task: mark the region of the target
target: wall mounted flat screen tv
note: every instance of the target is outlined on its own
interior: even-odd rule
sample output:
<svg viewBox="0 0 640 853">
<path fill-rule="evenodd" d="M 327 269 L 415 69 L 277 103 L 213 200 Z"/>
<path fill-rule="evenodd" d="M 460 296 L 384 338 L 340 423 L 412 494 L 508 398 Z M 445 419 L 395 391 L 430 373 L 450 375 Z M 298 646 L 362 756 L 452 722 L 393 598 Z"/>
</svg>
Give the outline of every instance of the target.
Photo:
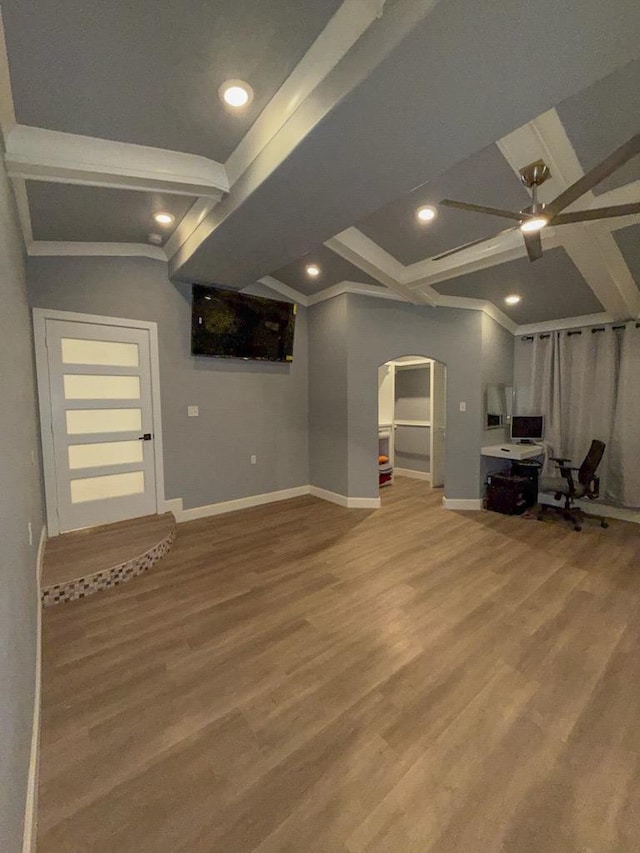
<svg viewBox="0 0 640 853">
<path fill-rule="evenodd" d="M 291 362 L 293 358 L 294 331 L 296 308 L 294 304 L 203 285 L 192 285 L 192 355 L 283 362 Z"/>
</svg>

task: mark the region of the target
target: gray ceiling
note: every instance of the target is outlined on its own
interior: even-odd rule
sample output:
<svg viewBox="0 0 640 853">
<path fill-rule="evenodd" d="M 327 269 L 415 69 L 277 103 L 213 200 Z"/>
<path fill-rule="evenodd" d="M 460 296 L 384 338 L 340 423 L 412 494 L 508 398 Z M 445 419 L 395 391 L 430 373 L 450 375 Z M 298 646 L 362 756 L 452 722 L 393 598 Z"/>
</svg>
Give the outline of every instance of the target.
<svg viewBox="0 0 640 853">
<path fill-rule="evenodd" d="M 525 257 L 496 266 L 461 276 L 435 285 L 435 289 L 443 295 L 490 300 L 517 324 L 534 323 L 580 315 L 602 312 L 603 308 L 562 247 L 545 251 L 542 258 L 532 263 Z M 521 302 L 514 306 L 507 305 L 503 299 L 510 294 L 521 295 Z"/>
<path fill-rule="evenodd" d="M 99 187 L 32 181 L 27 181 L 27 189 L 34 239 L 48 241 L 125 242 L 147 242 L 147 235 L 151 232 L 161 234 L 165 241 L 195 201 L 192 197 Z M 175 216 L 175 222 L 169 227 L 161 227 L 151 218 L 154 212 L 167 211 Z"/>
<path fill-rule="evenodd" d="M 203 3 L 199 0 L 142 2 L 129 0 L 1 0 L 17 119 L 22 124 L 193 153 L 224 161 L 333 15 L 342 0 L 217 0 Z M 243 114 L 228 113 L 218 99 L 217 88 L 231 77 L 246 80 L 255 90 L 255 100 Z"/>
<path fill-rule="evenodd" d="M 438 216 L 428 224 L 420 224 L 415 215 L 416 209 L 424 205 L 437 206 L 442 197 L 500 207 L 518 211 L 531 202 L 529 195 L 494 143 L 461 163 L 457 164 L 439 177 L 401 199 L 391 202 L 358 224 L 358 228 L 400 261 L 406 265 L 431 257 L 463 243 L 494 234 L 508 226 L 508 222 L 499 218 L 442 207 L 438 208 Z"/>
<path fill-rule="evenodd" d="M 613 235 L 632 275 L 638 288 L 640 289 L 640 225 L 635 225 L 614 231 Z"/>
<path fill-rule="evenodd" d="M 557 111 L 585 171 L 591 169 L 628 139 L 640 132 L 640 59 L 626 65 L 586 90 L 567 99 L 557 107 Z M 594 192 L 598 194 L 640 179 L 640 157 L 636 157 L 596 187 Z"/>
<path fill-rule="evenodd" d="M 339 283 L 347 281 L 384 287 L 380 283 L 352 264 L 324 246 L 319 248 L 307 254 L 302 258 L 272 273 L 273 277 L 307 295 L 313 294 Z M 317 264 L 322 273 L 317 277 L 312 279 L 305 271 L 305 267 L 310 264 Z"/>
<path fill-rule="evenodd" d="M 386 23 L 384 17 L 361 37 L 344 61 L 316 88 L 313 103 L 339 103 L 317 122 L 286 160 L 279 164 L 240 207 L 234 207 L 232 199 L 219 205 L 208 217 L 211 234 L 195 252 L 178 256 L 170 269 L 179 278 L 211 277 L 241 287 L 270 271 L 279 268 L 422 183 L 438 175 L 553 106 L 640 55 L 640 4 L 635 0 L 616 0 L 615 15 L 603 0 L 539 0 L 535 3 L 514 3 L 507 0 L 450 0 L 436 4 L 397 45 L 389 45 L 389 28 L 409 7 L 418 9 L 417 0 L 397 0 Z M 308 129 L 310 107 L 295 114 L 287 125 L 287 138 L 303 127 Z M 354 81 L 353 69 L 368 61 L 367 73 Z"/>
</svg>

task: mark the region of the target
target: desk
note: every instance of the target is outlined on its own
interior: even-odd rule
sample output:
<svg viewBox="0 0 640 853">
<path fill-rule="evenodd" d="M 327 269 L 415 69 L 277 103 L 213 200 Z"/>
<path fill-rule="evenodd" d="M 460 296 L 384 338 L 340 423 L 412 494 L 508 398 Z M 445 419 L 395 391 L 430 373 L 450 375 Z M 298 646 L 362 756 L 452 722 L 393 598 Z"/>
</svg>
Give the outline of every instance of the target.
<svg viewBox="0 0 640 853">
<path fill-rule="evenodd" d="M 543 455 L 544 449 L 541 445 L 531 444 L 533 445 L 507 443 L 498 444 L 498 445 L 482 447 L 480 455 L 484 456 L 498 458 L 507 460 L 518 461 L 529 459 Z"/>
</svg>

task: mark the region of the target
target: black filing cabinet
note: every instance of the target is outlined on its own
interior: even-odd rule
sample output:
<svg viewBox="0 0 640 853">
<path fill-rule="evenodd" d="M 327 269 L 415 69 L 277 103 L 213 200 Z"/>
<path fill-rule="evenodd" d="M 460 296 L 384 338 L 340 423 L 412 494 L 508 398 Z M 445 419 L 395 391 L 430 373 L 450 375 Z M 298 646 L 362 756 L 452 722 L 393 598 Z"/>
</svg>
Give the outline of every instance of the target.
<svg viewBox="0 0 640 853">
<path fill-rule="evenodd" d="M 502 472 L 489 474 L 487 479 L 486 508 L 490 510 L 510 515 L 521 514 L 537 503 L 538 481 L 538 476 L 541 465 L 537 460 L 527 460 L 513 463 L 509 472 Z"/>
</svg>

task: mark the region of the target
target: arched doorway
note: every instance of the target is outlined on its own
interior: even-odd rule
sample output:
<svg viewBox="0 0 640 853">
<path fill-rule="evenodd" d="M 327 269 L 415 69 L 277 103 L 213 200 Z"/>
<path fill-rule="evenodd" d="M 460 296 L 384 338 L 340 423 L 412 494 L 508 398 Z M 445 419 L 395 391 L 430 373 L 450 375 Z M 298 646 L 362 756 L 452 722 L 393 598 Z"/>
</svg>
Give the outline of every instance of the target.
<svg viewBox="0 0 640 853">
<path fill-rule="evenodd" d="M 380 487 L 392 486 L 397 476 L 422 480 L 432 488 L 444 487 L 445 465 L 446 410 L 446 366 L 440 361 L 422 355 L 403 355 L 381 364 L 378 369 L 378 478 Z"/>
</svg>

